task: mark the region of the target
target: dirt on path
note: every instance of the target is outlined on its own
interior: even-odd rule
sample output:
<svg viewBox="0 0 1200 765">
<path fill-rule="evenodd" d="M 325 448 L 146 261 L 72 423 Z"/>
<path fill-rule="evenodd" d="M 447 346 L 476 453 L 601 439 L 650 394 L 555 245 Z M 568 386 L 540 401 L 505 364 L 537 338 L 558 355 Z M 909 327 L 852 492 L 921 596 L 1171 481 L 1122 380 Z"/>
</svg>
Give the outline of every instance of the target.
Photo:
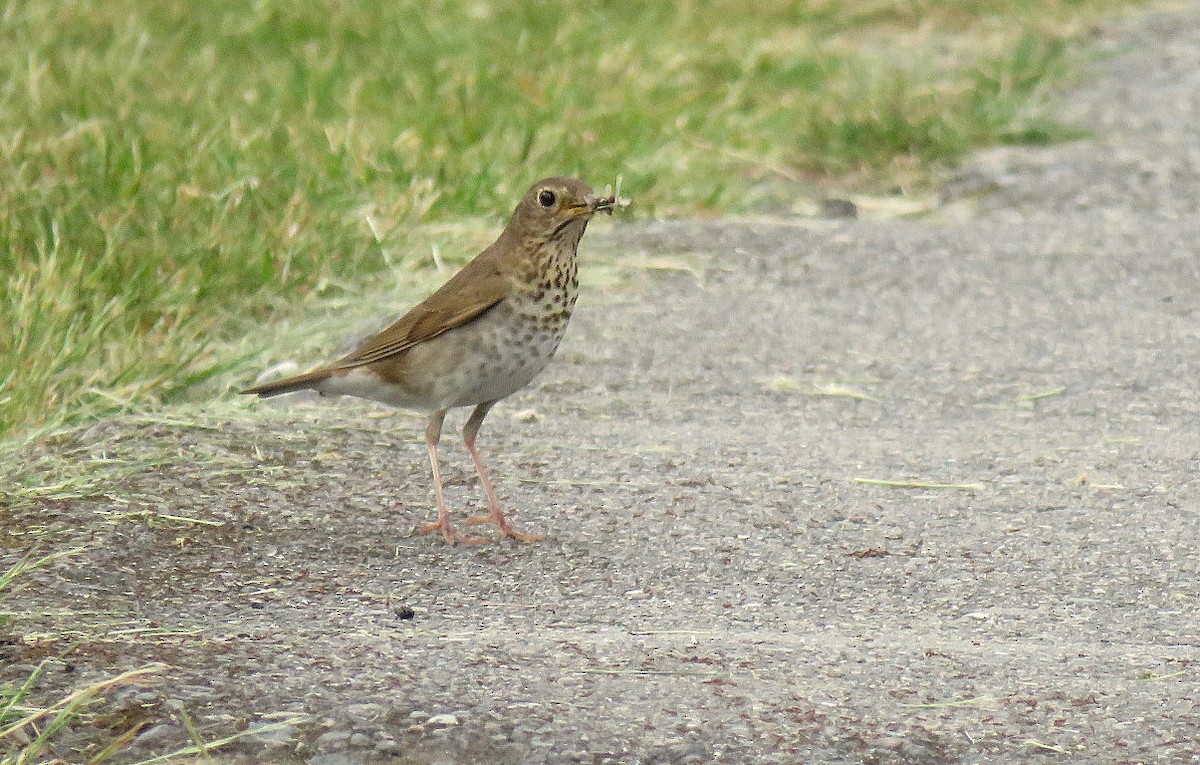
<svg viewBox="0 0 1200 765">
<path fill-rule="evenodd" d="M 1096 129 L 1096 139 L 1045 149 L 988 151 L 961 172 L 958 187 L 987 191 L 980 200 L 951 200 L 941 215 L 910 221 L 679 221 L 595 226 L 586 249 L 612 249 L 645 266 L 631 283 L 586 294 L 558 359 L 533 387 L 499 406 L 480 436 L 502 498 L 524 529 L 547 532 L 544 543 L 454 547 L 407 532 L 432 514 L 420 422 L 347 401 L 264 412 L 261 420 L 200 427 L 118 418 L 51 448 L 103 449 L 114 458 L 159 453 L 162 462 L 102 497 L 9 513 L 3 522 L 91 550 L 28 575 L 4 607 L 22 613 L 22 641 L 0 645 L 0 682 L 19 682 L 43 656 L 63 654 L 43 680 L 45 694 L 155 662 L 167 663 L 156 685 L 113 693 L 105 726 L 146 722 L 124 762 L 187 744 L 189 724 L 211 737 L 271 720 L 281 725 L 221 750 L 230 761 L 353 765 L 357 763 L 1176 763 L 1200 761 L 1200 251 L 1200 8 L 1190 4 L 1124 22 L 1100 42 L 1116 51 L 1063 105 L 1068 118 Z M 482 503 L 462 446 L 447 444 L 448 499 L 463 512 Z M 60 754 L 97 734 L 84 729 L 65 731 Z"/>
</svg>

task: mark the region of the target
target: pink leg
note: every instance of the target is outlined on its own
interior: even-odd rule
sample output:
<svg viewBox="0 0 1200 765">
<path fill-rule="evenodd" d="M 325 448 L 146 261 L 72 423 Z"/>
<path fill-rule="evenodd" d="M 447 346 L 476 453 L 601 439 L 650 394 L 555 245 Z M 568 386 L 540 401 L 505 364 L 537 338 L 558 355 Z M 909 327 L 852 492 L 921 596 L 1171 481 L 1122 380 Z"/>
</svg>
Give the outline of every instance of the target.
<svg viewBox="0 0 1200 765">
<path fill-rule="evenodd" d="M 471 543 L 483 542 L 481 538 L 461 537 L 454 531 L 449 519 L 449 514 L 445 500 L 437 447 L 440 440 L 442 426 L 447 410 L 443 409 L 432 413 L 426 432 L 426 443 L 431 465 L 438 512 L 438 521 L 421 525 L 414 530 L 418 533 L 425 533 L 440 531 L 447 543 L 453 545 L 460 541 Z"/>
<path fill-rule="evenodd" d="M 464 442 L 472 458 L 478 475 L 485 491 L 491 513 L 487 515 L 474 516 L 467 520 L 467 524 L 493 523 L 497 526 L 502 536 L 510 537 L 519 541 L 530 542 L 542 540 L 545 536 L 522 533 L 513 528 L 503 513 L 493 488 L 487 477 L 486 470 L 475 444 L 476 437 L 484 419 L 495 402 L 487 402 L 476 407 L 463 429 Z"/>
</svg>

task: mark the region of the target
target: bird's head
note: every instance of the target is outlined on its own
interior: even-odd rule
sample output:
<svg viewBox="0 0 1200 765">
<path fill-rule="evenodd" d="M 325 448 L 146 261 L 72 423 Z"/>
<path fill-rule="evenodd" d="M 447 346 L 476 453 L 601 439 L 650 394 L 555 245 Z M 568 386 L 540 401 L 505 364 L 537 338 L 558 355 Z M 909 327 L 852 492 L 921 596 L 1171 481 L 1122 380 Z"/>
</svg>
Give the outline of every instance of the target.
<svg viewBox="0 0 1200 765">
<path fill-rule="evenodd" d="M 566 177 L 555 177 L 542 180 L 532 185 L 515 210 L 509 227 L 518 231 L 523 238 L 550 241 L 569 235 L 578 241 L 591 217 L 599 211 L 611 212 L 616 202 L 615 197 L 598 197 L 587 184 L 577 179 Z"/>
</svg>

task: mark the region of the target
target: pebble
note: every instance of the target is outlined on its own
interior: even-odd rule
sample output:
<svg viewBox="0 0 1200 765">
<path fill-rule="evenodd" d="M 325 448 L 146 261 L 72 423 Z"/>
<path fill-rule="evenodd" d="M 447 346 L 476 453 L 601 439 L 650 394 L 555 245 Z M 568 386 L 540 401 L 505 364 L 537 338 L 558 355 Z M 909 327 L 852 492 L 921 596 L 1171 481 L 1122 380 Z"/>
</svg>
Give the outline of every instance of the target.
<svg viewBox="0 0 1200 765">
<path fill-rule="evenodd" d="M 454 727 L 460 724 L 459 718 L 453 714 L 440 714 L 429 717 L 425 722 L 426 728 L 439 728 Z"/>
<path fill-rule="evenodd" d="M 372 742 L 371 737 L 363 733 L 359 732 L 360 733 L 355 733 L 349 737 L 349 742 L 350 746 L 362 748 L 370 746 Z"/>
<path fill-rule="evenodd" d="M 298 732 L 295 726 L 288 725 L 278 728 L 266 730 L 253 734 L 249 739 L 262 745 L 269 746 L 280 746 L 289 744 L 296 740 Z"/>
<path fill-rule="evenodd" d="M 383 739 L 376 743 L 374 749 L 377 753 L 387 755 L 398 755 L 403 749 L 402 745 L 393 739 Z"/>
<path fill-rule="evenodd" d="M 376 703 L 367 702 L 351 704 L 346 707 L 346 711 L 349 716 L 358 720 L 364 719 L 369 720 L 379 717 L 383 712 L 383 705 Z"/>
<path fill-rule="evenodd" d="M 136 739 L 137 743 L 141 745 L 157 743 L 167 739 L 182 737 L 184 731 L 180 726 L 169 724 L 158 724 L 150 727 L 140 734 Z"/>
<path fill-rule="evenodd" d="M 514 413 L 511 415 L 512 419 L 522 423 L 533 423 L 541 421 L 542 417 L 538 411 L 534 409 L 526 409 Z"/>
<path fill-rule="evenodd" d="M 327 749 L 336 748 L 344 745 L 351 737 L 351 732 L 343 730 L 333 730 L 325 733 L 319 736 L 314 743 L 318 749 Z"/>
</svg>

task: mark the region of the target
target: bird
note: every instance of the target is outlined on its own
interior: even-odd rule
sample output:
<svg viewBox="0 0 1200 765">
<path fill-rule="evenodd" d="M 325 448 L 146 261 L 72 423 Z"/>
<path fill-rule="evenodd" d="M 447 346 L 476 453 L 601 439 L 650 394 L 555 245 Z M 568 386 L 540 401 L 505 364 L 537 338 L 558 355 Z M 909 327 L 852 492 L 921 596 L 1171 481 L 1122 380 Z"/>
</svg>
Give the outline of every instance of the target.
<svg viewBox="0 0 1200 765">
<path fill-rule="evenodd" d="M 470 517 L 467 524 L 493 523 L 502 537 L 530 543 L 545 537 L 516 530 L 503 512 L 475 442 L 484 419 L 496 403 L 527 385 L 547 366 L 563 338 L 578 296 L 577 248 L 592 217 L 599 212 L 611 214 L 620 197 L 598 195 L 580 179 L 553 176 L 534 183 L 523 196 L 499 237 L 436 291 L 382 331 L 362 341 L 349 354 L 301 374 L 248 387 L 240 393 L 267 397 L 305 389 L 332 396 L 349 395 L 428 414 L 425 438 L 439 519 L 416 527 L 416 533 L 440 532 L 447 544 L 482 542 L 486 539 L 460 534 L 451 522 L 444 494 L 438 451 L 444 420 L 450 408 L 474 406 L 461 434 L 489 504 L 489 514 Z"/>
</svg>

